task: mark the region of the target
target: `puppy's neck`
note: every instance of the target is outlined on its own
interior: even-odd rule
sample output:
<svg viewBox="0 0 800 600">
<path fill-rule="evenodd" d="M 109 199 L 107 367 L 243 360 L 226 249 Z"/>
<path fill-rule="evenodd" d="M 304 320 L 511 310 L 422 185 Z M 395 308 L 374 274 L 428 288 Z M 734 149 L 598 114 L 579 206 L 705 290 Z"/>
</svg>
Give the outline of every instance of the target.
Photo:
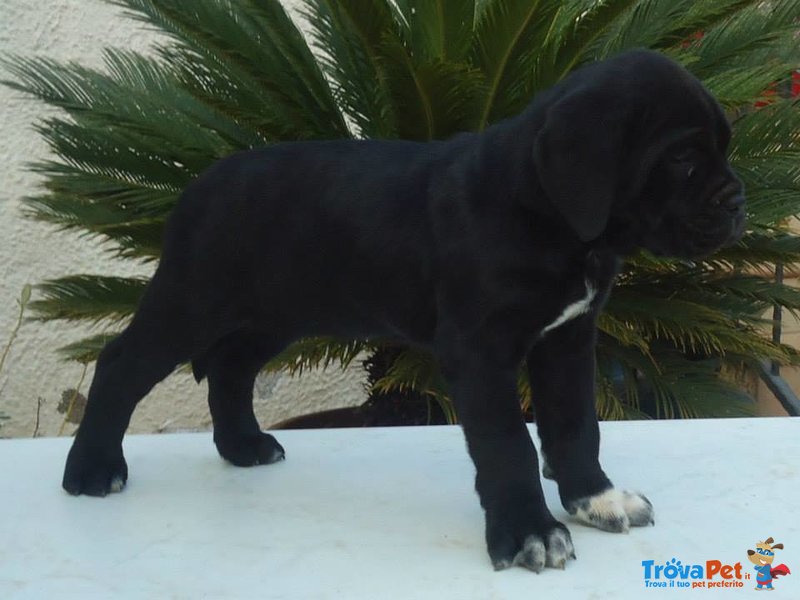
<svg viewBox="0 0 800 600">
<path fill-rule="evenodd" d="M 642 242 L 641 235 L 638 228 L 632 223 L 613 215 L 609 220 L 608 226 L 601 237 L 602 244 L 622 258 L 631 256 L 637 252 L 642 248 Z"/>
<path fill-rule="evenodd" d="M 604 244 L 598 244 L 590 248 L 586 255 L 586 279 L 590 281 L 605 282 L 611 281 L 618 273 L 622 265 L 622 256 Z"/>
</svg>

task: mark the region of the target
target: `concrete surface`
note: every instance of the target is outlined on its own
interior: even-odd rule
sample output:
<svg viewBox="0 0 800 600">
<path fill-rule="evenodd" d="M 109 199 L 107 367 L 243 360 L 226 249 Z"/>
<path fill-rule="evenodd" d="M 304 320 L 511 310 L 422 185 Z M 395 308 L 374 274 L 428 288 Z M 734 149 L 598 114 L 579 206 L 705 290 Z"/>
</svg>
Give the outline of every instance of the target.
<svg viewBox="0 0 800 600">
<path fill-rule="evenodd" d="M 800 598 L 800 523 L 797 500 L 800 496 L 800 418 L 602 423 L 604 468 L 619 487 L 643 491 L 655 505 L 657 525 L 613 535 L 573 523 L 560 507 L 553 482 L 544 482 L 548 503 L 555 516 L 570 526 L 578 557 L 562 571 L 549 569 L 538 575 L 519 568 L 493 573 L 483 543 L 483 515 L 471 486 L 474 472 L 457 427 L 297 431 L 276 432 L 288 454 L 285 463 L 242 470 L 226 464 L 216 454 L 208 433 L 129 437 L 124 444 L 132 478 L 124 492 L 101 499 L 69 496 L 58 487 L 69 439 L 0 440 L 0 596 L 5 600 L 53 598 L 99 598 L 418 599 L 497 599 L 532 598 L 637 600 L 647 597 L 722 598 L 753 597 L 755 574 L 746 552 L 768 536 L 785 545 L 773 564 L 786 564 L 793 574 L 776 580 L 774 598 Z M 675 582 L 675 588 L 648 589 L 644 563 L 662 567 L 673 561 L 702 567 L 702 579 L 649 578 L 650 584 Z M 709 565 L 721 571 L 707 579 Z M 709 587 L 723 582 L 740 587 Z"/>
</svg>

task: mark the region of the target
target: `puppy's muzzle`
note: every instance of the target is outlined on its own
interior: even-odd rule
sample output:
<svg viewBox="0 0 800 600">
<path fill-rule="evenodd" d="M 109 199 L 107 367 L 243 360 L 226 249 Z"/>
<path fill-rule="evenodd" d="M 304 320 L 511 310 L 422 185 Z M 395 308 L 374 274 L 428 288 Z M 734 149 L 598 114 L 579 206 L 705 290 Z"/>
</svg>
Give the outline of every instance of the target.
<svg viewBox="0 0 800 600">
<path fill-rule="evenodd" d="M 717 227 L 721 228 L 720 233 L 727 231 L 720 245 L 724 247 L 731 246 L 740 240 L 745 227 L 745 200 L 742 185 L 738 179 L 732 179 L 723 184 L 711 197 L 711 204 L 714 208 L 718 222 Z"/>
<path fill-rule="evenodd" d="M 723 214 L 723 219 L 730 219 L 730 233 L 723 244 L 723 247 L 731 246 L 740 240 L 744 231 L 746 222 L 745 207 L 745 199 L 741 184 L 737 181 L 733 181 L 726 185 L 715 194 L 713 203 L 718 206 Z"/>
</svg>

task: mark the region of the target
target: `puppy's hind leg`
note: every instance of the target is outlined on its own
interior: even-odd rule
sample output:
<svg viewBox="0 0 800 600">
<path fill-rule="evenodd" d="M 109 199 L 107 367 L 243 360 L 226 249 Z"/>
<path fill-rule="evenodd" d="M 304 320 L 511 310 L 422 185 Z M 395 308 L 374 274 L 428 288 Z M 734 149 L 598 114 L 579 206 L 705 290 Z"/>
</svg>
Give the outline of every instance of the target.
<svg viewBox="0 0 800 600">
<path fill-rule="evenodd" d="M 128 472 L 122 449 L 122 440 L 136 405 L 151 389 L 189 355 L 189 336 L 180 312 L 170 296 L 164 293 L 154 277 L 132 322 L 122 334 L 107 344 L 99 356 L 84 415 L 67 459 L 62 485 L 67 492 L 76 495 L 104 496 L 110 492 L 120 491 L 127 481 Z"/>
<path fill-rule="evenodd" d="M 263 366 L 280 348 L 269 348 L 270 343 L 258 339 L 256 335 L 242 332 L 230 335 L 219 342 L 210 350 L 205 360 L 206 364 L 209 392 L 208 400 L 214 426 L 214 442 L 221 456 L 236 466 L 251 466 L 276 462 L 284 458 L 284 450 L 271 434 L 262 432 L 253 411 L 253 388 L 256 377 Z"/>
</svg>

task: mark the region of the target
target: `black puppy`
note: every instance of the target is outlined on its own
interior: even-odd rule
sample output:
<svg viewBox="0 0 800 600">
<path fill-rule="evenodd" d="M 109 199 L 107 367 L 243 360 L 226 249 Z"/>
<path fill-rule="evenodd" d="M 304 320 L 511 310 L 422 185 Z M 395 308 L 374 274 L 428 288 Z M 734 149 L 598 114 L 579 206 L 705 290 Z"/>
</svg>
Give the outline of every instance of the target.
<svg viewBox="0 0 800 600">
<path fill-rule="evenodd" d="M 136 403 L 180 362 L 191 360 L 197 380 L 207 376 L 216 447 L 224 458 L 241 467 L 282 460 L 285 452 L 271 435 L 261 432 L 252 410 L 253 381 L 265 362 L 298 338 L 322 334 L 354 338 L 393 338 L 432 350 L 447 381 L 477 470 L 476 487 L 485 512 L 488 549 L 494 567 L 562 567 L 574 554 L 569 532 L 546 508 L 539 478 L 537 456 L 520 411 L 517 389 L 518 366 L 526 360 L 547 474 L 557 481 L 563 506 L 582 521 L 613 532 L 653 522 L 652 506 L 642 495 L 615 490 L 598 463 L 599 436 L 594 404 L 596 318 L 608 295 L 622 257 L 641 247 L 660 255 L 698 258 L 738 239 L 744 224 L 742 187 L 725 160 L 731 130 L 720 107 L 698 81 L 677 64 L 653 52 L 635 51 L 581 69 L 536 98 L 524 113 L 476 134 L 464 134 L 445 142 L 347 141 L 288 143 L 238 154 L 218 162 L 188 187 L 168 223 L 161 262 L 128 329 L 102 350 L 84 416 L 68 458 L 62 486 L 72 494 L 104 495 L 122 488 L 128 476 L 121 443 Z"/>
</svg>

